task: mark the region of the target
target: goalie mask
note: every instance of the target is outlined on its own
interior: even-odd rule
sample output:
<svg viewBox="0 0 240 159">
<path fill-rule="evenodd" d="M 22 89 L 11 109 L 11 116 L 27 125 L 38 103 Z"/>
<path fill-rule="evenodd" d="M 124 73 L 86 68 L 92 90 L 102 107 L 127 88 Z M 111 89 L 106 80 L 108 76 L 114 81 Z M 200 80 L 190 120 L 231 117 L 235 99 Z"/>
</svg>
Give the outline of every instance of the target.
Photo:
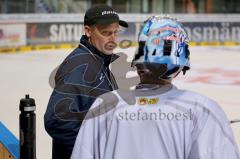
<svg viewBox="0 0 240 159">
<path fill-rule="evenodd" d="M 155 16 L 148 19 L 145 23 L 139 35 L 138 41 L 139 45 L 137 52 L 132 62 L 132 66 L 136 66 L 139 69 L 146 69 L 155 73 L 157 72 L 159 74 L 158 78 L 165 78 L 165 79 L 174 77 L 183 70 L 184 75 L 186 71 L 190 69 L 189 58 L 188 42 L 189 40 L 186 32 L 181 23 L 174 19 L 167 17 L 157 17 Z"/>
</svg>

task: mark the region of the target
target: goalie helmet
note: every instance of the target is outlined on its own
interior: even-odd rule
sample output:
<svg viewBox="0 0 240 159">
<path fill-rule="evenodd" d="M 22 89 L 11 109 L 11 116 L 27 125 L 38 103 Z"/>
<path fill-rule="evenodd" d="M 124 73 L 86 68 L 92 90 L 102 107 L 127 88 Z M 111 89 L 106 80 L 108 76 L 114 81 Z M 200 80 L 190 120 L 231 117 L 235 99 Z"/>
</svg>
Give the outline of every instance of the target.
<svg viewBox="0 0 240 159">
<path fill-rule="evenodd" d="M 138 40 L 139 46 L 132 62 L 132 66 L 136 66 L 139 69 L 147 69 L 150 71 L 154 71 L 158 70 L 159 74 L 159 78 L 170 78 L 174 77 L 183 70 L 183 74 L 190 69 L 189 56 L 190 53 L 188 49 L 188 43 L 189 41 L 188 36 L 182 24 L 176 20 L 172 18 L 168 17 L 163 17 L 153 16 L 146 21 L 139 35 Z"/>
</svg>

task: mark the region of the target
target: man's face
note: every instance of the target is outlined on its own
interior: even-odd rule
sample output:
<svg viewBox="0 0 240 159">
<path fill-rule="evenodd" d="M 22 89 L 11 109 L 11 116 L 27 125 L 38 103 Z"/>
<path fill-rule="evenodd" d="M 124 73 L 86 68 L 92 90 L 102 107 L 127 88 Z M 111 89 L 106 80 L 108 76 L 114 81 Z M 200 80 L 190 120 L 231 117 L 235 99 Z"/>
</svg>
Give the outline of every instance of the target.
<svg viewBox="0 0 240 159">
<path fill-rule="evenodd" d="M 117 45 L 117 38 L 119 30 L 119 24 L 117 23 L 111 23 L 113 24 L 103 25 L 97 24 L 93 26 L 85 26 L 85 32 L 86 34 L 89 38 L 89 42 L 94 46 L 100 51 L 108 55 L 112 54 Z"/>
</svg>

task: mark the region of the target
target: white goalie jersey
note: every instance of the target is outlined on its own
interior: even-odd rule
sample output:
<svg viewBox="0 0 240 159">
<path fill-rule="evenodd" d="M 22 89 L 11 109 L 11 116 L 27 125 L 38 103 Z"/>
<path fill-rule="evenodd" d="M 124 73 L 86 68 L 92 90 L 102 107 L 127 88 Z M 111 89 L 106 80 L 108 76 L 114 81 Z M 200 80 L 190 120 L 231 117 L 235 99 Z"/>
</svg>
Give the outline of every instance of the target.
<svg viewBox="0 0 240 159">
<path fill-rule="evenodd" d="M 79 131 L 72 154 L 71 159 L 240 159 L 239 152 L 227 117 L 217 103 L 206 97 L 196 93 L 179 89 L 172 85 L 149 91 L 145 90 L 136 90 L 129 92 L 111 92 L 100 97 L 95 101 L 85 119 Z"/>
</svg>

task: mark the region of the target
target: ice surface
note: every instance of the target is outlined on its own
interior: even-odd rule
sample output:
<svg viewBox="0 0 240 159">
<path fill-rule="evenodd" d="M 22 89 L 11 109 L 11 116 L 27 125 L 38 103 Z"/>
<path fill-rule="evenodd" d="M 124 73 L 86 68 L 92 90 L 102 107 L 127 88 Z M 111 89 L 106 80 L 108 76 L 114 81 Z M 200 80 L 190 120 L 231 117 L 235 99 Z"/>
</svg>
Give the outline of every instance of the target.
<svg viewBox="0 0 240 159">
<path fill-rule="evenodd" d="M 37 159 L 51 159 L 51 139 L 45 131 L 43 121 L 43 117 L 52 89 L 49 83 L 49 77 L 52 72 L 70 52 L 71 48 L 66 50 L 36 51 L 26 53 L 8 54 L 0 54 L 0 119 L 18 138 L 19 130 L 19 100 L 27 94 L 36 99 L 37 108 L 36 112 L 37 116 Z M 174 82 L 175 85 L 180 88 L 192 90 L 206 95 L 212 98 L 218 102 L 226 113 L 229 119 L 233 119 L 240 118 L 240 51 L 240 47 L 190 47 L 191 55 L 191 63 L 192 69 L 184 76 L 180 75 Z M 129 48 L 127 49 L 117 49 L 116 52 L 121 52 L 127 55 L 128 62 L 126 66 L 130 66 L 131 59 L 134 55 L 136 48 Z M 240 144 L 240 123 L 234 123 L 232 126 L 239 146 Z M 130 79 L 136 77 L 136 72 L 129 67 L 129 71 L 126 76 Z M 117 76 L 116 78 L 125 78 Z M 123 62 L 124 66 L 127 62 Z"/>
</svg>

